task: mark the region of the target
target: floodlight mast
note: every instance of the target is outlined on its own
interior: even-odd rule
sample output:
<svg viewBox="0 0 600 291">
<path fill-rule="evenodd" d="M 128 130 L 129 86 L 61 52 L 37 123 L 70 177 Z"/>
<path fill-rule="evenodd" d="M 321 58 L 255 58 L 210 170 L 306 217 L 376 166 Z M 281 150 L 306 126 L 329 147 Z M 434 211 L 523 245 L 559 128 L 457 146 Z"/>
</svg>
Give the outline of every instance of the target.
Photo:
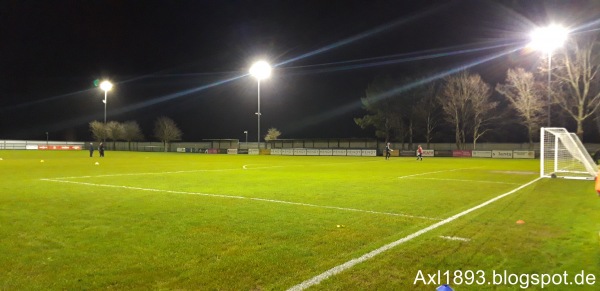
<svg viewBox="0 0 600 291">
<path fill-rule="evenodd" d="M 548 99 L 547 126 L 550 127 L 551 123 L 550 112 L 551 114 L 551 66 L 552 52 L 561 47 L 567 39 L 568 35 L 567 29 L 560 25 L 553 24 L 546 27 L 538 28 L 531 33 L 531 41 L 529 45 L 533 49 L 547 53 L 548 61 L 548 80 L 547 89 Z"/>
<path fill-rule="evenodd" d="M 249 71 L 251 75 L 257 79 L 258 97 L 258 110 L 256 114 L 258 118 L 257 146 L 260 150 L 260 115 L 261 117 L 260 108 L 260 84 L 261 80 L 266 79 L 270 76 L 271 72 L 271 66 L 265 61 L 258 61 L 252 65 Z"/>
<path fill-rule="evenodd" d="M 109 81 L 104 81 L 100 84 L 100 88 L 105 92 L 105 96 L 103 101 L 104 105 L 104 124 L 106 124 L 107 120 L 106 121 L 107 111 L 107 92 L 111 90 L 113 86 L 113 84 Z"/>
</svg>

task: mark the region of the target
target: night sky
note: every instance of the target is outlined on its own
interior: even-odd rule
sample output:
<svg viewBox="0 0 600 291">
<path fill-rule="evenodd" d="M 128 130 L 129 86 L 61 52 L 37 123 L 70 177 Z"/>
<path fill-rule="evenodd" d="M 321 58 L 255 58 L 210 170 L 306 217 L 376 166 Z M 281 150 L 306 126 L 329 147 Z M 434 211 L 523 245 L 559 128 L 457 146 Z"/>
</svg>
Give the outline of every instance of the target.
<svg viewBox="0 0 600 291">
<path fill-rule="evenodd" d="M 352 119 L 365 115 L 359 102 L 368 84 L 377 76 L 407 77 L 443 75 L 462 67 L 479 74 L 493 86 L 504 79 L 507 68 L 519 65 L 531 70 L 540 60 L 540 56 L 520 50 L 534 26 L 546 24 L 551 19 L 575 26 L 597 17 L 579 9 L 577 1 L 379 1 L 375 0 L 217 1 L 52 1 L 0 0 L 0 139 L 45 139 L 47 131 L 51 140 L 91 140 L 88 122 L 104 118 L 103 92 L 92 83 L 96 79 L 113 81 L 115 87 L 108 94 L 107 120 L 139 122 L 147 140 L 153 140 L 153 124 L 158 117 L 166 116 L 174 120 L 182 131 L 184 141 L 218 138 L 244 138 L 243 130 L 249 131 L 249 141 L 256 141 L 257 81 L 248 75 L 249 66 L 258 59 L 265 59 L 275 67 L 270 79 L 261 82 L 261 126 L 262 136 L 272 126 L 283 132 L 281 138 L 374 137 L 374 131 L 360 129 Z"/>
</svg>

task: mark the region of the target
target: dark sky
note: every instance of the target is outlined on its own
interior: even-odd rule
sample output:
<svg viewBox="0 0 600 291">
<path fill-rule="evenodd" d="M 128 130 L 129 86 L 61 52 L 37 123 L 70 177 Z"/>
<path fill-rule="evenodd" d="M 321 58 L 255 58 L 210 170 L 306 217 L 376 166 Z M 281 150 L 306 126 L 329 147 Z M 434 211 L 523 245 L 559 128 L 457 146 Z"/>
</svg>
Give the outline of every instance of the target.
<svg viewBox="0 0 600 291">
<path fill-rule="evenodd" d="M 281 138 L 353 137 L 373 137 L 373 131 L 359 129 L 352 120 L 365 114 L 359 103 L 368 84 L 377 76 L 410 76 L 443 74 L 457 68 L 468 67 L 492 83 L 502 81 L 506 68 L 517 65 L 534 66 L 539 57 L 517 51 L 497 57 L 502 52 L 519 47 L 535 24 L 543 25 L 561 12 L 562 21 L 584 21 L 591 16 L 579 10 L 575 1 L 522 1 L 392 1 L 364 0 L 192 1 L 54 1 L 0 0 L 0 139 L 45 139 L 48 131 L 51 140 L 90 140 L 88 122 L 104 118 L 103 92 L 92 84 L 95 79 L 109 79 L 116 85 L 108 94 L 108 120 L 125 121 L 134 120 L 140 124 L 147 140 L 152 140 L 153 124 L 158 117 L 166 116 L 174 120 L 183 132 L 184 141 L 196 141 L 207 138 L 244 138 L 243 130 L 249 130 L 249 141 L 256 141 L 257 81 L 246 74 L 253 61 L 264 58 L 275 66 L 271 79 L 261 82 L 261 132 L 276 126 L 283 134 Z"/>
</svg>

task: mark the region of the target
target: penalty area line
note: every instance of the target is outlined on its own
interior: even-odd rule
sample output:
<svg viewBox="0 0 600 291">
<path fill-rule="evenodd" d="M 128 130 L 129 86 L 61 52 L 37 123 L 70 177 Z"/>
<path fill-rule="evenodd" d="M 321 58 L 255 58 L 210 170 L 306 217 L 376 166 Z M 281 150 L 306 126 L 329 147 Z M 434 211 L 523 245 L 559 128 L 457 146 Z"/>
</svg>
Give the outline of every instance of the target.
<svg viewBox="0 0 600 291">
<path fill-rule="evenodd" d="M 275 166 L 265 166 L 251 167 L 250 168 L 251 164 L 247 164 L 242 166 L 242 169 L 247 170 L 264 169 L 277 168 L 281 168 L 286 167 L 284 168 L 295 167 L 317 166 L 330 166 L 345 165 L 354 164 L 373 163 L 377 161 L 373 161 L 369 160 L 370 161 L 350 162 L 329 163 L 319 164 L 298 164 Z"/>
<path fill-rule="evenodd" d="M 399 176 L 398 179 L 408 178 L 418 176 L 433 174 L 437 173 L 450 172 L 462 170 L 475 169 L 481 167 L 473 167 L 471 168 L 465 168 L 446 170 L 438 171 L 428 172 L 416 174 L 403 176 Z"/>
<path fill-rule="evenodd" d="M 451 179 L 431 178 L 425 178 L 420 177 L 416 178 L 411 178 L 414 179 L 428 180 L 445 181 L 464 182 L 486 183 L 504 184 L 509 185 L 520 185 L 520 183 L 503 182 L 499 181 L 476 180 L 458 179 Z"/>
<path fill-rule="evenodd" d="M 290 202 L 278 200 L 274 200 L 261 198 L 247 198 L 252 200 L 269 202 L 280 203 L 295 205 L 313 207 L 342 210 L 347 211 L 362 212 L 366 213 L 379 214 L 394 216 L 398 216 L 402 217 L 413 218 L 428 220 L 434 220 L 439 221 L 443 219 L 429 217 L 412 215 L 395 213 L 374 211 L 357 209 L 332 206 L 327 206 L 310 204 L 295 202 Z"/>
<path fill-rule="evenodd" d="M 449 240 L 458 241 L 462 241 L 467 242 L 471 240 L 467 238 L 466 238 L 451 236 L 438 236 L 441 238 Z"/>
<path fill-rule="evenodd" d="M 112 174 L 96 175 L 78 176 L 64 177 L 60 177 L 43 179 L 41 180 L 46 180 L 50 181 L 53 180 L 76 179 L 94 178 L 109 177 L 131 176 L 150 175 L 176 174 L 186 173 L 209 172 L 216 172 L 233 171 L 240 170 L 237 168 L 231 168 L 229 169 L 212 169 L 190 170 L 175 171 L 155 172 L 150 172 L 130 173 Z"/>
<path fill-rule="evenodd" d="M 244 199 L 264 202 L 284 204 L 302 206 L 319 208 L 332 209 L 347 211 L 367 213 L 383 215 L 403 217 L 417 219 L 434 220 L 438 221 L 442 219 L 398 213 L 382 212 L 341 207 L 331 206 L 327 206 L 312 204 L 269 199 L 239 196 L 193 192 L 168 190 L 136 187 L 119 185 L 101 184 L 71 181 L 56 179 L 39 179 L 45 181 L 74 184 L 79 185 L 125 189 L 132 190 L 155 192 L 161 192 L 175 194 L 197 195 L 201 196 L 236 199 Z"/>
<path fill-rule="evenodd" d="M 196 195 L 214 197 L 228 198 L 237 199 L 247 199 L 246 197 L 240 196 L 227 195 L 213 194 L 192 192 L 178 191 L 158 189 L 127 186 L 117 185 L 104 184 L 100 184 L 84 182 L 79 182 L 63 180 L 55 179 L 41 179 L 39 180 L 46 181 L 64 183 L 80 185 L 101 187 L 114 188 L 119 188 L 123 189 L 143 191 L 156 192 L 162 192 L 176 194 L 181 194 Z"/>
<path fill-rule="evenodd" d="M 439 222 L 433 224 L 429 226 L 398 240 L 383 246 L 361 256 L 334 267 L 314 277 L 292 287 L 287 290 L 292 291 L 303 290 L 318 284 L 322 281 L 349 269 L 358 264 L 366 261 L 382 253 L 422 235 L 428 232 L 453 221 L 474 211 L 484 207 L 518 191 L 536 182 L 542 178 L 539 177 L 512 190 L 488 200 L 478 205 L 454 215 Z"/>
<path fill-rule="evenodd" d="M 265 166 L 251 167 L 247 167 L 251 165 L 247 164 L 247 165 L 243 165 L 242 168 L 244 170 L 251 170 L 262 169 L 279 168 L 286 167 L 284 166 Z"/>
</svg>

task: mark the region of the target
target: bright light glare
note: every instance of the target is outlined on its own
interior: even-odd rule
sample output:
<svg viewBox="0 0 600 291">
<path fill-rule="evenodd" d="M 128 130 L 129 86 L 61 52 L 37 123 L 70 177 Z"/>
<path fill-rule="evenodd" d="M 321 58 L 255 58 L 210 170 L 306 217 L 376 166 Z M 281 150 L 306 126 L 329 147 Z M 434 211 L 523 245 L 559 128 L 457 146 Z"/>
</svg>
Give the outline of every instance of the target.
<svg viewBox="0 0 600 291">
<path fill-rule="evenodd" d="M 112 89 L 113 85 L 111 82 L 107 81 L 103 81 L 100 85 L 100 88 L 105 91 L 110 91 Z"/>
<path fill-rule="evenodd" d="M 263 61 L 259 61 L 255 63 L 254 63 L 250 69 L 250 74 L 256 78 L 258 80 L 260 80 L 265 79 L 269 77 L 271 73 L 271 67 L 267 62 Z"/>
<path fill-rule="evenodd" d="M 567 29 L 559 25 L 549 25 L 551 26 L 535 29 L 531 34 L 531 41 L 529 45 L 533 49 L 549 53 L 563 45 L 567 38 L 568 33 Z"/>
</svg>

